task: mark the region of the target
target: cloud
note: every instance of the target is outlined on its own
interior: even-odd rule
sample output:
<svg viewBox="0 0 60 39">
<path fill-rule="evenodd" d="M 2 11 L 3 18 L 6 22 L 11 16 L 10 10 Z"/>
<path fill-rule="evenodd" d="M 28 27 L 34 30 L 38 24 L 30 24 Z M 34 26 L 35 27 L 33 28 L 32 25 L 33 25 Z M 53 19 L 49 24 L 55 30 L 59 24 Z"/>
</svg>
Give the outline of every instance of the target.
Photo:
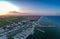
<svg viewBox="0 0 60 39">
<path fill-rule="evenodd" d="M 53 12 L 51 11 L 52 12 L 47 11 L 49 12 L 43 11 L 32 11 L 34 12 L 30 11 L 31 12 L 27 11 L 23 12 L 15 11 L 11 11 L 9 12 L 10 14 L 8 15 L 41 15 L 46 16 L 50 16 L 54 15 L 52 16 L 60 15 L 60 11 L 59 13 L 57 12 Z"/>
</svg>

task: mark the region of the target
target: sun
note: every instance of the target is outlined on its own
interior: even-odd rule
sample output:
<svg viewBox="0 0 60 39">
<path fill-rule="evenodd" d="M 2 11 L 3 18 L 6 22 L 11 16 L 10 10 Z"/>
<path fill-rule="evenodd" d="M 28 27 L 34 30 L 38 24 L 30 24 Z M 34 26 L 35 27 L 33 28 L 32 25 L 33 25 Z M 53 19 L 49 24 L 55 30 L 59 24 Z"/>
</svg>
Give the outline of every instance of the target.
<svg viewBox="0 0 60 39">
<path fill-rule="evenodd" d="M 19 11 L 19 8 L 12 4 L 8 2 L 1 1 L 0 4 L 0 15 L 7 15 L 8 13 L 6 12 L 13 11 Z"/>
</svg>

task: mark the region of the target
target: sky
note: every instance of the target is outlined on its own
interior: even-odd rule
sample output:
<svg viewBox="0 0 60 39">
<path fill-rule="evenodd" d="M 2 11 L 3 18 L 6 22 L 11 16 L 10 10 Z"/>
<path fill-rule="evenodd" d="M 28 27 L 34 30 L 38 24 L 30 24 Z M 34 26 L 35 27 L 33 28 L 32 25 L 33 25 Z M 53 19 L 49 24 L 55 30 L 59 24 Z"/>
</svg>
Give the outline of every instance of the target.
<svg viewBox="0 0 60 39">
<path fill-rule="evenodd" d="M 20 12 L 25 13 L 29 15 L 60 15 L 60 1 L 58 0 L 9 0 L 8 2 L 13 4 L 19 8 L 20 10 Z M 5 1 L 7 0 L 2 0 Z"/>
</svg>

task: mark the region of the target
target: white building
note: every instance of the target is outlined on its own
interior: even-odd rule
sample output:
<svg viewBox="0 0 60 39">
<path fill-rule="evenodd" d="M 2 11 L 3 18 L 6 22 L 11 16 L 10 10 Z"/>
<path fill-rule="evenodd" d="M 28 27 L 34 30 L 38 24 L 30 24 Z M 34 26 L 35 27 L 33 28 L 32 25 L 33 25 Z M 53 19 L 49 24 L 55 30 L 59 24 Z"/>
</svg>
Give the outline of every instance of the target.
<svg viewBox="0 0 60 39">
<path fill-rule="evenodd" d="M 6 35 L 4 35 L 0 37 L 0 39 L 7 39 Z"/>
</svg>

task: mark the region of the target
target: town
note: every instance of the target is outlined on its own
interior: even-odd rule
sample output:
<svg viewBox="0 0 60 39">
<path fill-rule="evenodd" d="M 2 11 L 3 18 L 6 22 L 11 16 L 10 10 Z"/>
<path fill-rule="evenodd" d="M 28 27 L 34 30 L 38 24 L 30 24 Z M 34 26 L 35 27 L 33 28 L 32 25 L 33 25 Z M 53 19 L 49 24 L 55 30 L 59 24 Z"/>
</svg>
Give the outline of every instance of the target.
<svg viewBox="0 0 60 39">
<path fill-rule="evenodd" d="M 37 28 L 42 27 L 54 27 L 56 26 L 50 23 L 50 25 L 46 24 L 44 24 L 40 21 L 42 23 L 38 23 L 40 22 L 38 21 L 42 19 L 39 19 L 44 17 L 36 16 L 25 16 L 24 19 L 19 22 L 20 21 L 15 20 L 16 19 L 20 17 L 15 17 L 14 20 L 17 21 L 17 23 L 14 23 L 13 21 L 13 23 L 0 28 L 0 39 L 26 39 L 29 35 L 33 35 L 34 34 L 34 30 Z M 45 33 L 45 31 L 38 29 L 36 29 L 43 33 Z M 22 19 L 21 17 L 19 20 Z M 10 22 L 10 21 L 9 20 L 9 22 Z M 52 25 L 54 26 L 51 26 Z"/>
</svg>

